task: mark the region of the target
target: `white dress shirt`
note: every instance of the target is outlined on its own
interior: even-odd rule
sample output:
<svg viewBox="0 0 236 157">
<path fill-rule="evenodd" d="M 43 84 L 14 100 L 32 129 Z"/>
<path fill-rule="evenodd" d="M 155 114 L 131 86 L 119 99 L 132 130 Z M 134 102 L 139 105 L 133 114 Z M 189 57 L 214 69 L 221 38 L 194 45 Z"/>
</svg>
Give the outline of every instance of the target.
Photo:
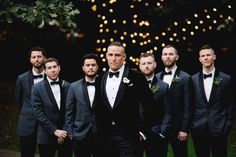
<svg viewBox="0 0 236 157">
<path fill-rule="evenodd" d="M 91 108 L 93 103 L 94 100 L 95 94 L 95 89 L 96 91 L 95 86 L 90 86 L 92 85 L 88 86 L 87 85 L 87 89 L 90 102 Z M 89 80 L 85 77 L 86 82 L 94 83 L 95 81 L 96 80 L 91 81 L 87 81 Z"/>
<path fill-rule="evenodd" d="M 164 75 L 163 77 L 163 81 L 167 83 L 168 83 L 169 87 L 170 87 L 175 73 L 177 68 L 177 66 L 173 67 L 170 71 L 170 69 L 165 68 L 166 73 L 167 72 L 171 71 L 171 75 Z"/>
<path fill-rule="evenodd" d="M 39 78 L 33 79 L 34 83 L 35 84 L 43 80 L 44 79 L 44 74 L 45 76 L 44 72 L 39 73 L 41 74 L 36 73 L 33 69 L 32 71 L 33 75 L 43 75 L 43 77 L 41 78 Z"/>
<path fill-rule="evenodd" d="M 57 103 L 58 108 L 60 109 L 61 99 L 60 85 L 59 84 L 51 85 L 51 82 L 55 82 L 47 77 L 49 83 L 52 91 L 55 99 Z M 58 77 L 56 81 L 59 81 L 59 79 Z"/>
<path fill-rule="evenodd" d="M 215 70 L 214 68 L 213 71 L 212 71 L 208 73 L 207 73 L 203 71 L 203 74 L 210 74 L 211 72 L 212 76 L 213 77 L 208 77 L 205 79 L 203 79 L 204 89 L 207 100 L 208 101 L 209 101 L 211 93 L 213 82 Z"/>
</svg>

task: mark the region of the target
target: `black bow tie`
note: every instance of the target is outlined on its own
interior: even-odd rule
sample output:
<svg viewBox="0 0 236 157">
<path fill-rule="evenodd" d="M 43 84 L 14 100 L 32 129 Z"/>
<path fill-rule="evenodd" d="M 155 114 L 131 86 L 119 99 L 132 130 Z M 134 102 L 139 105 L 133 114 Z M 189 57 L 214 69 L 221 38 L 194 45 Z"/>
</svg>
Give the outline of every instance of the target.
<svg viewBox="0 0 236 157">
<path fill-rule="evenodd" d="M 42 78 L 43 78 L 43 75 L 41 74 L 37 75 L 33 75 L 33 79 Z"/>
<path fill-rule="evenodd" d="M 86 82 L 87 86 L 95 86 L 95 82 L 87 82 L 89 81 Z"/>
<path fill-rule="evenodd" d="M 208 74 L 203 74 L 203 78 L 205 79 L 209 77 L 212 77 L 212 73 Z"/>
<path fill-rule="evenodd" d="M 163 75 L 171 75 L 172 73 L 172 71 L 167 72 L 165 71 L 164 70 Z"/>
<path fill-rule="evenodd" d="M 58 81 L 54 81 L 49 83 L 52 85 L 60 85 L 60 82 Z"/>
<path fill-rule="evenodd" d="M 109 78 L 112 78 L 114 76 L 118 78 L 119 76 L 119 71 L 115 72 L 109 72 Z"/>
<path fill-rule="evenodd" d="M 152 80 L 147 80 L 147 83 L 150 84 L 152 83 Z"/>
</svg>

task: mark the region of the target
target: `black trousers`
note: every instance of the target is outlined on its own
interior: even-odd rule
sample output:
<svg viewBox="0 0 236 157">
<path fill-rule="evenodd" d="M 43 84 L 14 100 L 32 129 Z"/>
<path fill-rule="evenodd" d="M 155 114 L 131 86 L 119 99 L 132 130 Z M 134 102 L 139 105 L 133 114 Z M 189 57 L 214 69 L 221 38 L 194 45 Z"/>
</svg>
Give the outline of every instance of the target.
<svg viewBox="0 0 236 157">
<path fill-rule="evenodd" d="M 227 157 L 227 137 L 214 137 L 211 133 L 208 127 L 206 126 L 202 133 L 198 135 L 194 135 L 193 137 L 193 141 L 196 154 L 197 157 L 210 157 L 212 153 L 212 157 Z"/>
<path fill-rule="evenodd" d="M 54 157 L 56 153 L 57 150 L 57 157 L 72 157 L 72 147 L 71 143 L 69 139 L 68 139 L 62 144 L 38 144 L 39 148 L 39 151 L 40 157 Z"/>
<path fill-rule="evenodd" d="M 21 157 L 34 157 L 37 145 L 37 137 L 35 132 L 33 135 L 26 137 L 20 136 L 20 145 Z"/>
<path fill-rule="evenodd" d="M 126 132 L 119 127 L 117 126 L 113 126 L 111 130 L 107 131 L 106 129 L 106 133 L 103 133 L 103 135 L 101 138 L 101 146 L 102 153 L 104 157 L 138 157 L 139 141 L 139 136 L 138 132 L 135 132 L 132 134 Z"/>
</svg>

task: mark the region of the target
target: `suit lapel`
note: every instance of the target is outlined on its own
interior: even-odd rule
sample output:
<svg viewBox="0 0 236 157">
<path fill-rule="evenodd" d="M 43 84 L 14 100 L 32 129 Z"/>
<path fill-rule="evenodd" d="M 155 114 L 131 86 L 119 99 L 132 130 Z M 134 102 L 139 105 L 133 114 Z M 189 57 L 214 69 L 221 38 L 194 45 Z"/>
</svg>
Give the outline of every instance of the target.
<svg viewBox="0 0 236 157">
<path fill-rule="evenodd" d="M 90 101 L 87 87 L 85 79 L 83 79 L 82 84 L 82 89 L 85 101 L 87 102 L 85 103 L 89 105 L 90 108 L 91 106 L 91 105 Z"/>
<path fill-rule="evenodd" d="M 30 72 L 29 70 L 28 77 L 29 83 L 28 81 L 29 85 L 29 91 L 31 91 L 31 89 L 34 83 L 33 76 L 33 74 L 31 70 Z"/>
<path fill-rule="evenodd" d="M 125 85 L 123 81 L 123 78 L 126 78 L 124 77 L 128 78 L 129 68 L 125 67 L 122 78 L 121 79 L 120 85 L 118 90 L 116 98 L 114 104 L 113 108 L 116 108 L 120 101 L 123 96 L 125 89 Z"/>
<path fill-rule="evenodd" d="M 199 83 L 200 93 L 201 94 L 203 99 L 206 104 L 208 104 L 208 103 L 205 93 L 203 79 L 203 73 L 201 72 L 200 71 L 198 79 Z"/>
<path fill-rule="evenodd" d="M 217 84 L 216 86 L 214 82 L 215 78 L 219 77 L 219 72 L 217 71 L 215 71 L 215 74 L 213 80 L 212 88 L 209 100 L 209 104 L 212 104 L 210 103 L 214 100 L 213 99 L 215 96 L 217 88 Z"/>
<path fill-rule="evenodd" d="M 172 90 L 170 89 L 174 89 L 177 84 L 177 80 L 174 79 L 179 78 L 180 78 L 180 70 L 177 68 L 174 75 L 169 89 Z M 174 82 L 174 80 L 175 80 L 175 81 Z"/>
<path fill-rule="evenodd" d="M 54 97 L 53 93 L 49 84 L 48 80 L 46 79 L 45 78 L 44 83 L 45 87 L 48 94 L 50 100 L 54 105 L 57 109 L 58 110 L 59 110 L 56 100 Z"/>
<path fill-rule="evenodd" d="M 108 75 L 108 70 L 103 76 L 101 86 L 101 92 L 103 101 L 107 107 L 111 110 L 112 110 L 111 106 L 108 100 L 106 92 L 106 83 Z"/>
</svg>

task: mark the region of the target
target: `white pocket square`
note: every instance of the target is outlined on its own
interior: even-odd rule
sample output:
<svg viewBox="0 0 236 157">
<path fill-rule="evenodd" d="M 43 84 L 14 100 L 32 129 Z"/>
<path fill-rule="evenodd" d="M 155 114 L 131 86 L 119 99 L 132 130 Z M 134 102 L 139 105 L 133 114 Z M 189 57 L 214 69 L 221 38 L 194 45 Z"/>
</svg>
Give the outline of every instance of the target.
<svg viewBox="0 0 236 157">
<path fill-rule="evenodd" d="M 128 87 L 133 86 L 133 83 L 132 83 L 128 85 Z"/>
</svg>

